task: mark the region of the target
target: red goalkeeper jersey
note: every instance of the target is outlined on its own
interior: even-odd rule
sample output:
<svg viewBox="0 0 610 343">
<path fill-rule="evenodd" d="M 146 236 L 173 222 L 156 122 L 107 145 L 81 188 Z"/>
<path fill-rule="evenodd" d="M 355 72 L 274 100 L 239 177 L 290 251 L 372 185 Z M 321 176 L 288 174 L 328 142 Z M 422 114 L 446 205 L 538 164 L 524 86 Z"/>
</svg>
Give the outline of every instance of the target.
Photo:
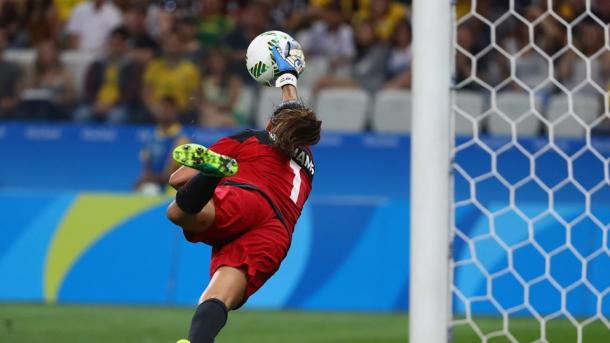
<svg viewBox="0 0 610 343">
<path fill-rule="evenodd" d="M 247 130 L 229 137 L 223 138 L 209 148 L 213 151 L 232 157 L 238 162 L 238 172 L 233 176 L 224 178 L 221 184 L 233 184 L 245 188 L 254 187 L 268 200 L 276 213 L 288 228 L 292 231 L 312 188 L 312 184 L 315 168 L 311 150 L 306 147 L 296 149 L 291 158 L 273 146 L 273 141 L 268 131 Z"/>
</svg>

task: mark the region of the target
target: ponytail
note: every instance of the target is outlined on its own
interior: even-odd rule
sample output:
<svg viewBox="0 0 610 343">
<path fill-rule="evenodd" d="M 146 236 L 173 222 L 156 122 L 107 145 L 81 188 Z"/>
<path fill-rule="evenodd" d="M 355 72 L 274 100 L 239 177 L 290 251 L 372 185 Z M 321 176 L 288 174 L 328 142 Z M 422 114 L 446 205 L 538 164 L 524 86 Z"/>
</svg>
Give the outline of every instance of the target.
<svg viewBox="0 0 610 343">
<path fill-rule="evenodd" d="M 300 107 L 294 107 L 284 108 L 276 112 L 271 119 L 271 127 L 270 132 L 275 136 L 275 146 L 290 156 L 297 147 L 314 145 L 318 143 L 320 139 L 321 125 L 321 121 L 317 119 L 315 114 L 310 108 Z"/>
</svg>

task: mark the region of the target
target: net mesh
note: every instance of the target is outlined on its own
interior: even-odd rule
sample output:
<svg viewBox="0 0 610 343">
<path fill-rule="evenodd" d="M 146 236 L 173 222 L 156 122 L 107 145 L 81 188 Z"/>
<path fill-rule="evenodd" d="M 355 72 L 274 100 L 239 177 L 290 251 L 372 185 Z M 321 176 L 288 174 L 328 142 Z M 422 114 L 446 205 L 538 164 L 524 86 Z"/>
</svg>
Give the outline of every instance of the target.
<svg viewBox="0 0 610 343">
<path fill-rule="evenodd" d="M 472 1 L 458 2 L 454 31 L 456 81 L 453 100 L 455 143 L 453 150 L 453 181 L 454 185 L 452 241 L 452 294 L 453 308 L 452 333 L 457 342 L 610 342 L 610 166 L 610 140 L 604 133 L 608 126 L 608 78 L 610 49 L 608 23 L 609 1 Z"/>
</svg>

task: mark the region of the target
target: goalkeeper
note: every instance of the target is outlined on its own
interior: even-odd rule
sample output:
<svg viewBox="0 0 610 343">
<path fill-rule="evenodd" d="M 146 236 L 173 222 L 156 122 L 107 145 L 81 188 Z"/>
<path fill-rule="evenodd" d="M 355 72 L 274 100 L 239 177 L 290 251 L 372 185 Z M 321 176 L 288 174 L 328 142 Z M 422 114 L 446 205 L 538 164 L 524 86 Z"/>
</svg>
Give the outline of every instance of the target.
<svg viewBox="0 0 610 343">
<path fill-rule="evenodd" d="M 237 309 L 277 271 L 290 246 L 293 230 L 311 190 L 315 167 L 310 147 L 320 140 L 321 123 L 313 111 L 303 106 L 297 96 L 297 78 L 304 68 L 303 53 L 289 45 L 283 49 L 273 47 L 273 57 L 280 72 L 274 84 L 282 89 L 282 102 L 275 110 L 265 131 L 249 130 L 221 139 L 208 149 L 196 144 L 182 145 L 174 150 L 174 159 L 183 166 L 170 177 L 170 185 L 178 190 L 175 199 L 168 208 L 167 215 L 172 222 L 181 227 L 187 240 L 209 244 L 213 247 L 210 267 L 211 279 L 201 297 L 189 329 L 189 341 L 193 343 L 211 343 L 226 323 L 228 311 Z"/>
</svg>

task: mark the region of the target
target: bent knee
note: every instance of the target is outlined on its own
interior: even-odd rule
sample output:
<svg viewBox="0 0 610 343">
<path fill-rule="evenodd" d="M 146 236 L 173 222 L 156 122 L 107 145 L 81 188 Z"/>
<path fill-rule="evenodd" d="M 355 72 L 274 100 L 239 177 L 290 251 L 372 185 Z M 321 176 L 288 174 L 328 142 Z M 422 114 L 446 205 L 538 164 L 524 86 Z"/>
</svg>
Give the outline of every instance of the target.
<svg viewBox="0 0 610 343">
<path fill-rule="evenodd" d="M 178 189 L 185 183 L 179 176 L 179 175 L 178 171 L 176 171 L 172 173 L 169 178 L 168 183 L 170 186 L 177 190 Z"/>
<path fill-rule="evenodd" d="M 207 206 L 200 212 L 196 214 L 191 214 L 184 211 L 174 201 L 167 207 L 166 214 L 169 220 L 176 225 L 180 226 L 183 230 L 195 233 L 200 233 L 207 230 L 214 221 L 214 211 L 213 206 Z"/>
<path fill-rule="evenodd" d="M 173 201 L 168 207 L 166 211 L 166 215 L 169 220 L 173 223 L 179 226 L 183 224 L 185 216 L 187 215 L 183 210 L 178 207 L 175 201 Z"/>
</svg>

